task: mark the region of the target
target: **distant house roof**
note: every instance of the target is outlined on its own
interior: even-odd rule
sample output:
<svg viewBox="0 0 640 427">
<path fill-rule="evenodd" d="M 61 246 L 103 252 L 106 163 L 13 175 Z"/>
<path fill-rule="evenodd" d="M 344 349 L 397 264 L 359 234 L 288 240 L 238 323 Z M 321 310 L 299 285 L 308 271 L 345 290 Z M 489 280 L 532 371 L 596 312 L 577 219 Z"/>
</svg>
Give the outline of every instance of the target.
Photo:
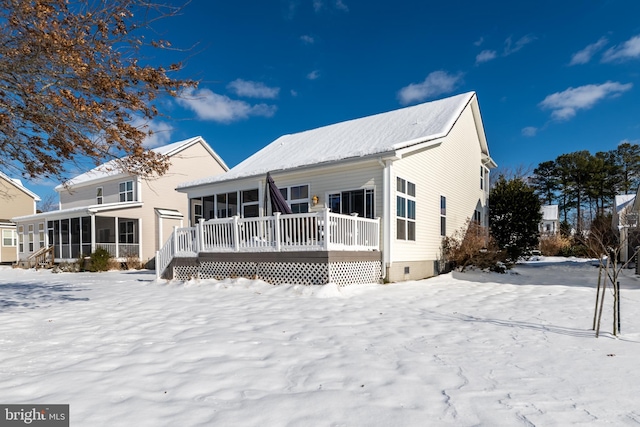
<svg viewBox="0 0 640 427">
<path fill-rule="evenodd" d="M 618 213 L 623 209 L 628 206 L 632 204 L 634 202 L 636 195 L 634 194 L 625 194 L 623 195 L 617 195 L 616 194 L 614 204 L 615 202 L 616 212 Z"/>
<path fill-rule="evenodd" d="M 542 205 L 541 208 L 542 216 L 543 214 L 542 220 L 553 221 L 555 221 L 559 219 L 558 212 L 558 205 Z"/>
<path fill-rule="evenodd" d="M 270 171 L 278 171 L 348 159 L 372 156 L 394 155 L 400 150 L 429 142 L 438 143 L 437 139 L 447 135 L 465 108 L 475 98 L 475 91 L 463 94 L 383 113 L 330 125 L 298 133 L 286 135 L 280 137 L 224 174 L 180 184 L 177 188 L 184 188 L 265 174 Z M 482 129 L 481 141 L 486 145 Z M 487 161 L 493 163 L 486 151 Z"/>
<path fill-rule="evenodd" d="M 66 182 L 66 186 L 75 186 L 120 175 L 124 175 L 120 169 L 116 166 L 116 160 L 112 160 L 96 167 L 85 173 L 79 175 Z M 201 143 L 220 164 L 226 170 L 230 169 L 226 164 L 201 136 L 197 136 L 191 138 L 151 149 L 153 152 L 170 157 L 175 155 L 189 147 L 197 143 Z M 55 187 L 56 192 L 65 189 L 65 184 L 61 184 Z"/>
<path fill-rule="evenodd" d="M 36 194 L 29 190 L 23 185 L 21 180 L 16 178 L 12 178 L 1 172 L 0 173 L 0 177 L 4 178 L 7 181 L 21 191 L 25 193 L 34 199 L 36 202 L 41 201 L 40 197 Z"/>
</svg>

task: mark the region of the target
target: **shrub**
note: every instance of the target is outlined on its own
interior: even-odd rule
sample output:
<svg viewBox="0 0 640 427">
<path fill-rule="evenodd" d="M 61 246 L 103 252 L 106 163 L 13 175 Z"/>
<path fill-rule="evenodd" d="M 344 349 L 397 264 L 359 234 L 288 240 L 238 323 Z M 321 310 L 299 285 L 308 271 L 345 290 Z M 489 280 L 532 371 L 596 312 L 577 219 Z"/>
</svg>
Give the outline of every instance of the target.
<svg viewBox="0 0 640 427">
<path fill-rule="evenodd" d="M 460 271 L 464 271 L 467 267 L 472 266 L 482 269 L 488 269 L 492 271 L 504 272 L 506 267 L 504 264 L 505 253 L 499 250 L 493 238 L 489 236 L 486 228 L 476 223 L 468 220 L 464 227 L 458 230 L 451 236 L 443 238 L 443 252 L 447 261 L 453 263 Z"/>
<path fill-rule="evenodd" d="M 140 260 L 137 256 L 135 256 L 129 255 L 131 256 L 127 256 L 123 264 L 123 266 L 126 270 L 130 270 L 133 269 L 138 270 L 142 268 L 142 264 Z"/>
<path fill-rule="evenodd" d="M 90 256 L 90 271 L 96 272 L 99 271 L 108 271 L 112 266 L 111 255 L 108 250 L 101 247 L 98 247 Z"/>
<path fill-rule="evenodd" d="M 556 256 L 560 255 L 568 250 L 571 246 L 571 241 L 570 239 L 559 234 L 555 235 L 545 236 L 540 239 L 540 251 L 543 256 Z"/>
</svg>

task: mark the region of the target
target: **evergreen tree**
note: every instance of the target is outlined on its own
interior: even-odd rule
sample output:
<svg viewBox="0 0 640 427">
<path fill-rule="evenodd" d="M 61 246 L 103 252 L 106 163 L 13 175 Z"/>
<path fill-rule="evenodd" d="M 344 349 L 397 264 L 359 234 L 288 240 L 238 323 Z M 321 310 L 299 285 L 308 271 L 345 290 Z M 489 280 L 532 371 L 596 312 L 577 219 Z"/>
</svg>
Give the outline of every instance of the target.
<svg viewBox="0 0 640 427">
<path fill-rule="evenodd" d="M 590 204 L 595 207 L 595 215 L 592 208 L 592 219 L 604 215 L 606 208 L 612 205 L 620 183 L 621 177 L 621 169 L 615 160 L 615 151 L 599 152 L 590 158 L 588 168 L 590 174 L 587 185 L 587 195 L 590 200 Z"/>
<path fill-rule="evenodd" d="M 624 194 L 635 191 L 640 183 L 640 146 L 636 144 L 630 144 L 628 141 L 620 144 L 614 152 L 615 154 L 615 163 L 619 166 L 620 180 L 619 191 Z"/>
<path fill-rule="evenodd" d="M 579 232 L 583 229 L 583 204 L 588 201 L 587 190 L 591 174 L 589 168 L 592 156 L 587 150 L 583 150 L 567 154 L 560 155 L 556 160 L 563 183 L 563 189 L 565 200 L 565 221 L 567 205 L 576 209 L 576 231 Z"/>
<path fill-rule="evenodd" d="M 539 164 L 537 168 L 534 169 L 533 175 L 530 181 L 536 193 L 545 204 L 551 205 L 556 198 L 556 194 L 560 187 L 557 167 L 555 161 L 547 161 Z"/>
<path fill-rule="evenodd" d="M 525 183 L 523 179 L 517 178 L 507 180 L 504 176 L 500 176 L 490 192 L 490 201 L 489 218 L 491 233 L 500 248 L 506 251 L 510 260 L 514 263 L 523 255 L 528 253 L 537 246 L 539 237 L 539 224 L 542 218 L 540 200 L 536 195 L 533 188 Z"/>
</svg>

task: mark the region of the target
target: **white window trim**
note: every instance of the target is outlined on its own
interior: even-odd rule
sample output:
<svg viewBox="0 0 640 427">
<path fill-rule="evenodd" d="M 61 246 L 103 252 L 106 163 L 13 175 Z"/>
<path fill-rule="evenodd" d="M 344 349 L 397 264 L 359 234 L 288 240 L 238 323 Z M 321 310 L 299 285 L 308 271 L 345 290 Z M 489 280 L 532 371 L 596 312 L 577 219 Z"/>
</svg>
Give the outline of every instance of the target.
<svg viewBox="0 0 640 427">
<path fill-rule="evenodd" d="M 118 187 L 119 192 L 118 193 L 118 197 L 119 202 L 123 203 L 126 202 L 136 201 L 136 197 L 135 193 L 136 187 L 134 184 L 134 180 L 129 180 L 125 181 L 119 182 Z M 131 190 L 127 190 L 127 183 L 131 182 Z M 125 186 L 125 191 L 121 191 L 120 187 L 123 183 Z M 127 194 L 128 194 L 131 193 L 131 200 L 127 200 Z M 122 200 L 122 195 L 124 195 L 124 200 Z"/>
<path fill-rule="evenodd" d="M 2 231 L 2 246 L 5 247 L 17 247 L 18 243 L 18 240 L 16 230 L 10 229 L 5 229 L 3 230 Z M 7 245 L 5 243 L 5 239 L 6 239 L 10 240 L 11 244 Z M 8 237 L 5 237 L 5 234 L 9 234 Z"/>
<path fill-rule="evenodd" d="M 311 183 L 304 183 L 302 184 L 291 185 L 284 187 L 279 187 L 279 190 L 286 190 L 286 195 L 285 200 L 291 209 L 293 205 L 302 205 L 307 204 L 307 212 L 311 211 Z M 292 199 L 291 189 L 295 187 L 304 187 L 305 185 L 307 188 L 307 198 Z"/>
<path fill-rule="evenodd" d="M 417 193 L 417 184 L 399 176 L 396 176 L 396 192 L 395 190 L 396 198 L 396 208 L 395 212 L 396 220 L 396 240 L 407 242 L 417 242 L 417 195 L 410 195 L 408 191 L 409 184 L 414 185 L 414 193 Z M 405 216 L 404 217 L 398 216 L 397 209 L 398 196 L 403 199 Z M 404 238 L 399 238 L 397 226 L 399 218 L 404 221 Z M 409 201 L 413 201 L 415 206 L 416 213 L 415 211 L 416 218 L 409 218 L 408 214 L 409 212 Z M 409 222 L 414 223 L 414 239 L 409 239 Z M 404 181 L 404 192 L 398 189 L 397 180 L 399 179 Z"/>
<path fill-rule="evenodd" d="M 102 186 L 100 186 L 96 188 L 96 204 L 103 204 L 104 200 L 104 190 Z"/>
</svg>

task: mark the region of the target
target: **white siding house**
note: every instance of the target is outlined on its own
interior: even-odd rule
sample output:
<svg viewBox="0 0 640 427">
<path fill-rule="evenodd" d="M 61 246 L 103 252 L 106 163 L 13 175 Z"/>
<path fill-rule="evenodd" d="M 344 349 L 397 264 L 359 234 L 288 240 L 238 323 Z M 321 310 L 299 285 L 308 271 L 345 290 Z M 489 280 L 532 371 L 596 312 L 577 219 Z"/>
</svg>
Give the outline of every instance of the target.
<svg viewBox="0 0 640 427">
<path fill-rule="evenodd" d="M 11 178 L 0 171 L 0 263 L 7 264 L 16 262 L 18 258 L 18 250 L 25 245 L 33 244 L 35 238 L 33 229 L 30 235 L 27 230 L 26 235 L 23 228 L 18 228 L 11 218 L 19 215 L 36 214 L 36 204 L 40 200 L 39 196 L 27 189 L 19 179 Z"/>
<path fill-rule="evenodd" d="M 620 252 L 620 261 L 627 262 L 631 256 L 635 253 L 635 249 L 640 243 L 639 227 L 638 221 L 640 209 L 640 205 L 636 194 L 624 194 L 620 195 L 616 195 L 614 200 L 615 208 L 612 217 L 612 228 L 619 233 L 620 244 L 624 247 Z"/>
<path fill-rule="evenodd" d="M 188 200 L 184 194 L 176 192 L 175 187 L 181 182 L 227 172 L 228 168 L 221 158 L 213 151 L 203 138 L 199 136 L 152 149 L 169 157 L 170 166 L 162 176 L 144 179 L 121 172 L 108 162 L 74 178 L 63 185 L 56 186 L 60 201 L 60 210 L 12 218 L 21 230 L 38 230 L 39 237 L 36 245 L 24 245 L 19 254 L 19 262 L 30 265 L 41 248 L 53 248 L 55 262 L 71 261 L 90 254 L 100 247 L 108 250 L 116 259 L 123 260 L 134 256 L 147 265 L 154 259 L 157 250 L 172 232 L 174 227 L 183 226 L 188 209 Z"/>
<path fill-rule="evenodd" d="M 559 214 L 558 205 L 542 205 L 541 208 L 542 218 L 539 226 L 539 230 L 542 236 L 549 236 L 556 235 L 560 231 L 559 218 Z"/>
<path fill-rule="evenodd" d="M 490 156 L 475 91 L 451 97 L 280 137 L 226 173 L 180 184 L 177 190 L 187 194 L 190 201 L 190 221 L 192 226 L 201 219 L 206 222 L 236 215 L 240 217 L 263 217 L 273 214 L 265 201 L 265 176 L 269 171 L 294 213 L 320 214 L 326 210 L 336 214 L 350 214 L 362 218 L 379 218 L 379 242 L 375 248 L 383 277 L 390 281 L 425 278 L 437 274 L 443 236 L 449 236 L 472 219 L 486 225 L 489 173 L 496 165 Z"/>
</svg>

